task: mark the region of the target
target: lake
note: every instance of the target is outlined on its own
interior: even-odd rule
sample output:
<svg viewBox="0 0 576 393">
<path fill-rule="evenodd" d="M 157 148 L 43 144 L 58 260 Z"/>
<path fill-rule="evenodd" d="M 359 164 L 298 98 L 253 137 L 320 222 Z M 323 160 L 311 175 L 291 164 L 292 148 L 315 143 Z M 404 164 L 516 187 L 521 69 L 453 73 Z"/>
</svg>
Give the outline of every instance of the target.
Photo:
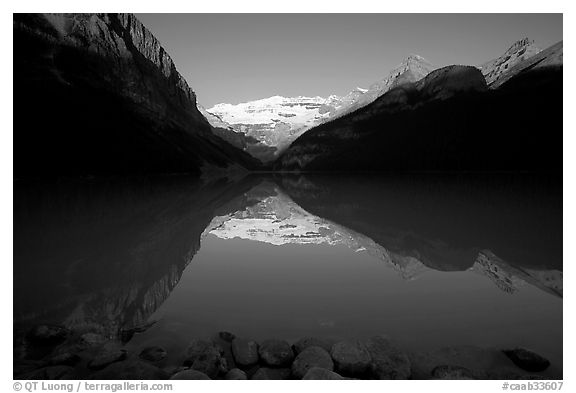
<svg viewBox="0 0 576 393">
<path fill-rule="evenodd" d="M 14 309 L 15 349 L 26 331 L 38 324 L 59 324 L 83 332 L 96 332 L 110 338 L 121 337 L 129 351 L 155 344 L 165 347 L 169 355 L 166 363 L 176 364 L 189 341 L 224 331 L 259 340 L 274 337 L 292 342 L 301 337 L 364 338 L 385 333 L 411 351 L 426 351 L 448 346 L 467 345 L 505 349 L 519 346 L 529 348 L 549 359 L 558 374 L 562 369 L 562 178 L 541 175 L 513 174 L 472 175 L 468 174 L 338 175 L 253 175 L 234 181 L 220 180 L 207 183 L 184 177 L 68 180 L 14 183 Z"/>
</svg>

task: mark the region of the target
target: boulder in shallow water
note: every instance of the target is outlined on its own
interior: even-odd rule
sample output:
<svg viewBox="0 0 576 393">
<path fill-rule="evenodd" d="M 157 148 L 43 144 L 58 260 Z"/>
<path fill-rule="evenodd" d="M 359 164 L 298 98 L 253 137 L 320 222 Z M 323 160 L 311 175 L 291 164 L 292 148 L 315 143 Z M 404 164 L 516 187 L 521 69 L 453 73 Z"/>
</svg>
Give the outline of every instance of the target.
<svg viewBox="0 0 576 393">
<path fill-rule="evenodd" d="M 314 337 L 305 337 L 300 339 L 296 342 L 292 346 L 295 353 L 297 355 L 307 348 L 312 346 L 317 347 L 324 348 L 322 349 L 326 350 L 329 354 L 332 348 L 332 347 L 338 340 L 328 338 Z"/>
<path fill-rule="evenodd" d="M 87 367 L 93 370 L 99 370 L 104 368 L 113 363 L 121 361 L 127 358 L 127 351 L 123 349 L 117 348 L 107 348 L 97 353 L 95 357 L 88 363 Z"/>
<path fill-rule="evenodd" d="M 286 341 L 274 339 L 270 339 L 262 342 L 259 347 L 259 355 L 261 360 L 267 365 L 273 367 L 282 367 L 289 366 L 292 362 L 294 358 L 294 354 L 290 345 Z"/>
<path fill-rule="evenodd" d="M 140 358 L 147 361 L 154 362 L 158 362 L 166 358 L 167 354 L 167 353 L 165 349 L 159 346 L 150 346 L 152 347 L 147 347 L 142 350 L 139 355 Z"/>
<path fill-rule="evenodd" d="M 411 379 L 430 379 L 432 375 L 432 371 L 438 366 L 449 365 L 462 367 L 470 370 L 476 379 L 488 379 L 496 371 L 512 366 L 509 359 L 499 350 L 491 348 L 485 348 L 464 345 L 458 346 L 446 347 L 427 352 L 413 352 L 409 354 L 412 372 Z"/>
<path fill-rule="evenodd" d="M 286 380 L 290 378 L 291 372 L 290 368 L 259 368 L 254 374 L 251 379 L 254 380 Z"/>
<path fill-rule="evenodd" d="M 184 365 L 189 366 L 194 362 L 194 360 L 202 354 L 209 349 L 213 348 L 215 346 L 210 342 L 205 340 L 195 339 L 189 343 L 185 353 L 186 358 L 184 361 Z"/>
<path fill-rule="evenodd" d="M 331 352 L 331 356 L 334 362 L 336 371 L 344 375 L 355 376 L 360 376 L 367 372 L 370 366 L 371 360 L 370 354 L 362 342 L 355 340 L 357 341 L 341 341 L 333 345 Z"/>
<path fill-rule="evenodd" d="M 469 369 L 463 367 L 451 365 L 442 365 L 435 367 L 432 371 L 432 377 L 436 379 L 451 380 L 470 380 L 475 379 L 472 373 Z"/>
<path fill-rule="evenodd" d="M 221 356 L 219 351 L 214 347 L 209 347 L 195 359 L 191 366 L 191 369 L 202 372 L 211 378 L 211 379 L 216 378 L 221 371 L 228 371 L 224 369 L 223 360 Z"/>
<path fill-rule="evenodd" d="M 80 356 L 71 352 L 65 352 L 51 356 L 46 360 L 47 364 L 51 366 L 62 365 L 73 366 L 80 362 L 81 360 Z"/>
<path fill-rule="evenodd" d="M 342 380 L 347 379 L 336 373 L 332 371 L 323 368 L 317 367 L 311 367 L 307 372 L 302 379 L 305 380 Z"/>
<path fill-rule="evenodd" d="M 219 338 L 227 342 L 231 343 L 236 337 L 234 334 L 226 331 L 223 331 L 218 333 Z"/>
<path fill-rule="evenodd" d="M 244 367 L 248 367 L 258 363 L 259 358 L 258 351 L 258 344 L 254 341 L 246 339 L 240 338 L 235 338 L 232 343 L 232 351 L 235 361 L 239 366 Z"/>
<path fill-rule="evenodd" d="M 540 372 L 546 370 L 550 366 L 550 362 L 545 358 L 534 352 L 524 348 L 517 348 L 510 350 L 503 350 L 504 354 L 517 366 L 524 370 L 531 372 Z"/>
<path fill-rule="evenodd" d="M 248 380 L 247 376 L 245 372 L 237 368 L 233 368 L 235 369 L 232 369 L 226 373 L 225 378 L 227 380 Z"/>
<path fill-rule="evenodd" d="M 411 374 L 411 364 L 408 355 L 403 351 L 387 337 L 383 336 L 375 336 L 365 341 L 365 346 L 371 356 L 370 373 L 373 378 L 384 380 L 392 380 L 409 379 Z"/>
<path fill-rule="evenodd" d="M 334 364 L 329 353 L 322 348 L 313 346 L 307 348 L 297 355 L 292 365 L 292 373 L 296 378 L 301 379 L 304 377 L 311 368 L 320 368 L 332 371 L 334 368 Z"/>
<path fill-rule="evenodd" d="M 205 374 L 199 371 L 190 369 L 188 370 L 181 371 L 173 375 L 168 379 L 172 380 L 208 380 L 212 379 Z"/>
<path fill-rule="evenodd" d="M 128 360 L 126 361 L 116 362 L 97 372 L 92 375 L 91 379 L 100 380 L 161 380 L 168 379 L 169 376 L 167 372 L 149 363 L 138 360 Z"/>
</svg>

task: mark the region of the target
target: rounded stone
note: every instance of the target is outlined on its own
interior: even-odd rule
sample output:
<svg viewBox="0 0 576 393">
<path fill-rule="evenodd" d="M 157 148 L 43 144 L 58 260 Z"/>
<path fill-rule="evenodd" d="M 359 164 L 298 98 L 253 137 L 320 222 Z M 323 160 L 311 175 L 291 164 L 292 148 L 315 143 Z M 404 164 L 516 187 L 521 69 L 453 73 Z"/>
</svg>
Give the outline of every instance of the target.
<svg viewBox="0 0 576 393">
<path fill-rule="evenodd" d="M 334 372 L 323 368 L 317 367 L 311 367 L 303 377 L 302 380 L 340 380 L 347 379 Z"/>
<path fill-rule="evenodd" d="M 313 346 L 307 348 L 297 355 L 292 365 L 292 373 L 296 378 L 301 379 L 304 377 L 311 368 L 321 368 L 330 371 L 334 370 L 334 364 L 329 353 L 322 348 Z"/>
<path fill-rule="evenodd" d="M 286 380 L 290 378 L 291 372 L 290 368 L 259 368 L 251 378 L 253 380 Z"/>
<path fill-rule="evenodd" d="M 284 367 L 290 365 L 294 358 L 294 354 L 290 345 L 286 341 L 274 339 L 270 339 L 262 342 L 259 348 L 259 355 L 264 364 L 273 367 Z"/>
<path fill-rule="evenodd" d="M 234 334 L 226 331 L 223 331 L 218 333 L 219 338 L 225 341 L 226 342 L 231 343 L 236 337 Z"/>
<path fill-rule="evenodd" d="M 335 365 L 336 371 L 344 375 L 356 376 L 364 374 L 369 368 L 371 361 L 371 357 L 365 346 L 360 341 L 342 341 L 335 344 L 332 348 L 331 355 Z"/>
<path fill-rule="evenodd" d="M 194 362 L 194 360 L 202 354 L 207 350 L 214 347 L 212 343 L 204 340 L 194 339 L 189 344 L 186 350 L 185 355 L 186 358 L 184 362 L 185 364 L 190 365 Z"/>
<path fill-rule="evenodd" d="M 205 374 L 199 371 L 190 369 L 188 370 L 180 371 L 173 375 L 168 379 L 172 380 L 210 380 L 211 378 Z"/>
<path fill-rule="evenodd" d="M 241 338 L 235 338 L 232 343 L 232 351 L 235 362 L 240 366 L 244 367 L 248 367 L 258 363 L 259 358 L 258 351 L 258 344 L 254 341 L 249 340 Z"/>
<path fill-rule="evenodd" d="M 58 365 L 62 365 L 73 366 L 80 362 L 82 358 L 76 354 L 69 352 L 65 352 L 63 353 L 54 355 L 50 357 L 47 361 L 48 365 L 53 366 Z"/>
<path fill-rule="evenodd" d="M 164 348 L 157 346 L 153 346 L 145 348 L 140 352 L 139 356 L 141 359 L 152 362 L 158 362 L 166 358 L 167 354 L 166 350 Z"/>
<path fill-rule="evenodd" d="M 100 352 L 88 363 L 87 367 L 93 370 L 99 370 L 104 368 L 113 363 L 121 361 L 127 358 L 127 351 L 123 349 L 107 349 Z"/>
<path fill-rule="evenodd" d="M 219 351 L 214 347 L 210 347 L 194 359 L 190 369 L 202 372 L 211 378 L 216 378 L 221 371 L 226 371 Z"/>
<path fill-rule="evenodd" d="M 237 368 L 235 368 L 226 373 L 225 378 L 227 380 L 247 380 L 247 376 L 245 372 Z"/>
<path fill-rule="evenodd" d="M 129 361 L 116 362 L 97 372 L 92 375 L 91 379 L 102 380 L 159 380 L 168 379 L 168 373 L 161 369 L 152 365 L 149 363 L 137 360 L 127 360 Z"/>
<path fill-rule="evenodd" d="M 463 367 L 451 365 L 442 365 L 435 367 L 432 371 L 432 377 L 437 379 L 450 380 L 471 380 L 475 379 L 472 373 L 469 369 Z"/>
<path fill-rule="evenodd" d="M 312 346 L 317 347 L 323 348 L 325 350 L 329 353 L 333 345 L 336 341 L 332 339 L 315 337 L 304 337 L 295 342 L 292 347 L 296 355 L 300 353 L 307 348 Z"/>
<path fill-rule="evenodd" d="M 400 380 L 409 379 L 411 375 L 411 363 L 408 355 L 404 352 L 387 337 L 383 336 L 376 336 L 370 338 L 365 342 L 365 346 L 371 357 L 370 372 L 375 379 L 388 380 Z"/>
<path fill-rule="evenodd" d="M 533 372 L 540 372 L 546 370 L 550 366 L 550 362 L 545 358 L 534 352 L 524 348 L 518 348 L 510 350 L 503 350 L 504 354 L 517 366 L 522 369 L 526 371 Z"/>
</svg>

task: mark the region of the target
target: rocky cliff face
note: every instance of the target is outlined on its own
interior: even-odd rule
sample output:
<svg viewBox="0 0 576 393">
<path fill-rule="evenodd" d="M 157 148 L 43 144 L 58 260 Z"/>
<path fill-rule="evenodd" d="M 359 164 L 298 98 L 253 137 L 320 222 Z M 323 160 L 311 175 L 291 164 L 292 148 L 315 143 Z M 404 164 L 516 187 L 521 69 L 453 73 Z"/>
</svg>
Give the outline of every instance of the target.
<svg viewBox="0 0 576 393">
<path fill-rule="evenodd" d="M 199 168 L 206 163 L 218 166 L 242 165 L 248 167 L 259 164 L 244 152 L 238 151 L 212 134 L 208 123 L 196 108 L 196 95 L 177 71 L 172 60 L 154 36 L 132 14 L 15 14 L 14 19 L 14 43 L 15 171 L 16 175 L 178 172 L 199 173 Z"/>
<path fill-rule="evenodd" d="M 522 81 L 526 77 L 535 79 L 529 82 L 536 83 L 550 83 L 547 78 L 547 74 L 556 74 L 562 70 L 563 62 L 563 42 L 561 41 L 546 49 L 532 56 L 519 61 L 505 71 L 501 73 L 497 79 L 493 81 L 490 87 L 495 89 L 502 86 L 511 80 Z M 539 78 L 533 77 L 538 74 L 545 78 Z M 530 88 L 530 86 L 525 87 Z"/>
<path fill-rule="evenodd" d="M 231 132 L 243 134 L 257 141 L 246 144 L 246 151 L 263 161 L 270 161 L 274 159 L 281 153 L 298 137 L 311 128 L 347 114 L 372 102 L 392 88 L 406 83 L 418 81 L 429 73 L 434 68 L 423 58 L 412 54 L 383 79 L 371 85 L 369 89 L 357 88 L 343 96 L 332 95 L 326 98 L 320 97 L 286 97 L 276 96 L 264 99 L 237 104 L 219 104 L 205 110 L 216 117 L 211 120 L 211 115 L 206 116 L 214 127 L 227 129 L 226 132 L 219 131 L 224 138 L 233 136 Z"/>
<path fill-rule="evenodd" d="M 502 75 L 506 73 L 517 64 L 541 52 L 541 49 L 535 45 L 534 41 L 527 38 L 524 38 L 514 43 L 503 55 L 484 64 L 479 67 L 486 79 L 487 84 L 490 85 L 499 79 Z"/>
</svg>

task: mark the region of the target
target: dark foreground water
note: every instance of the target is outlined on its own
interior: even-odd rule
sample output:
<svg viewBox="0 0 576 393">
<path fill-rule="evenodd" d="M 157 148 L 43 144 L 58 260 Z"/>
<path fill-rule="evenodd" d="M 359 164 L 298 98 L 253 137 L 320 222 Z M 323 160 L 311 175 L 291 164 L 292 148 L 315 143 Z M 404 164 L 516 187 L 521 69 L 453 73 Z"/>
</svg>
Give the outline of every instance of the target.
<svg viewBox="0 0 576 393">
<path fill-rule="evenodd" d="M 43 323 L 62 324 L 77 331 L 96 332 L 110 338 L 122 337 L 131 351 L 151 344 L 164 346 L 175 364 L 190 339 L 206 337 L 223 330 L 258 340 L 275 337 L 293 341 L 304 336 L 363 338 L 378 334 L 389 334 L 409 350 L 424 351 L 446 346 L 465 345 L 500 348 L 527 347 L 548 358 L 556 370 L 562 369 L 562 179 L 527 175 L 408 175 L 355 177 L 331 176 L 250 177 L 234 182 L 222 181 L 205 184 L 179 177 L 99 181 L 15 182 L 14 200 L 14 309 L 15 349 L 29 327 Z M 152 323 L 151 327 L 133 335 L 131 329 Z"/>
</svg>

